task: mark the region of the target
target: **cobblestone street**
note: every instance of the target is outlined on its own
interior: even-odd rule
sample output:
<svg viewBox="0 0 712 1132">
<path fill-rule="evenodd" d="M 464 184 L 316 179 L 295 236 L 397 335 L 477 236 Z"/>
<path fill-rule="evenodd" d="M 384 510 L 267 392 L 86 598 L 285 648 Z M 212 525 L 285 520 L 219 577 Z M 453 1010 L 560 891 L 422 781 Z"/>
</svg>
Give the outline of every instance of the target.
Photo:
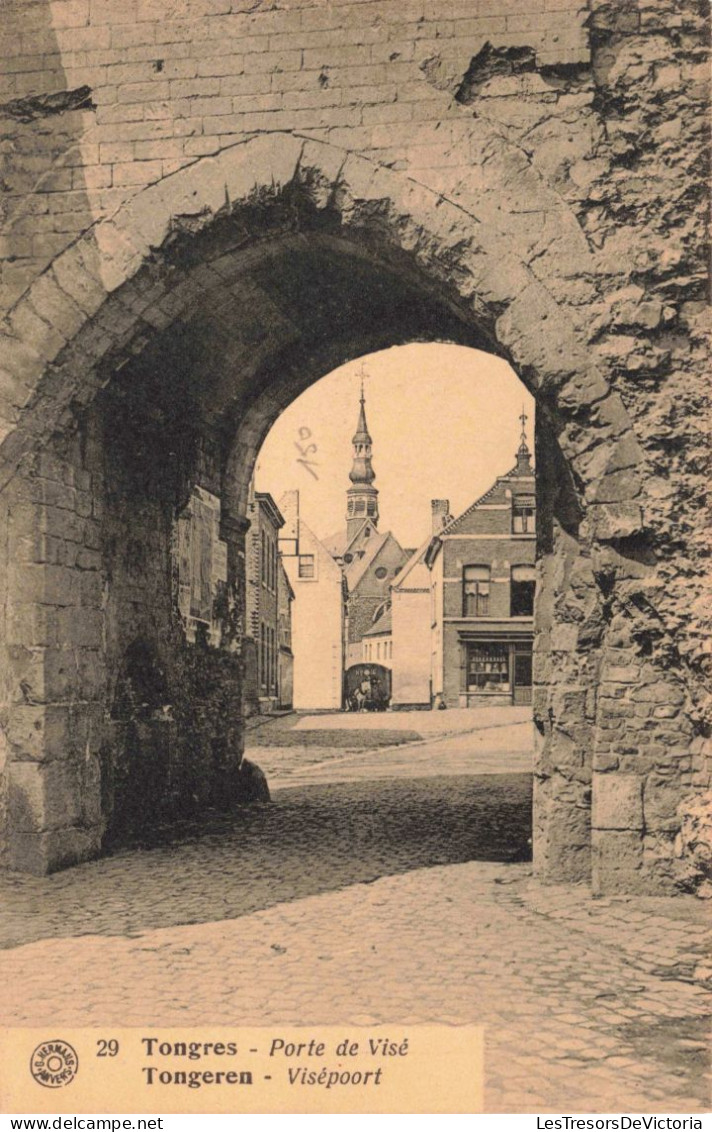
<svg viewBox="0 0 712 1132">
<path fill-rule="evenodd" d="M 283 763 L 270 804 L 180 841 L 128 851 L 43 879 L 16 875 L 2 881 L 4 947 L 0 957 L 4 1019 L 12 1025 L 267 1024 L 473 1022 L 486 1026 L 487 1111 L 701 1111 L 707 1104 L 705 1023 L 709 1006 L 709 918 L 702 900 L 621 897 L 592 900 L 584 888 L 541 887 L 533 880 L 528 859 L 530 788 L 522 724 L 454 734 L 363 752 L 361 768 L 371 765 L 382 777 L 365 781 L 354 753 L 312 750 L 314 785 L 305 785 L 306 769 Z M 288 750 L 264 743 L 264 753 Z"/>
</svg>

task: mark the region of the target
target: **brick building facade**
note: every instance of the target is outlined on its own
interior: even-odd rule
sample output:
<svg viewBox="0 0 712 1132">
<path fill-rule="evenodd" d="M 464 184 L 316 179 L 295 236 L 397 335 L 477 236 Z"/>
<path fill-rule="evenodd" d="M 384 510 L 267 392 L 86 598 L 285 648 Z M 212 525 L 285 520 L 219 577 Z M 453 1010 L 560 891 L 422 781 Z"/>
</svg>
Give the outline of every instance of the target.
<svg viewBox="0 0 712 1132">
<path fill-rule="evenodd" d="M 434 706 L 465 707 L 532 704 L 532 659 L 536 540 L 535 476 L 523 431 L 516 464 L 508 474 L 498 477 L 490 489 L 458 517 L 451 520 L 434 536 L 424 557 L 431 573 L 432 642 L 432 691 Z"/>
<path fill-rule="evenodd" d="M 280 706 L 282 698 L 280 683 L 280 653 L 284 642 L 291 638 L 291 627 L 283 623 L 290 618 L 289 590 L 280 594 L 280 583 L 284 590 L 279 554 L 279 533 L 284 525 L 284 519 L 271 496 L 253 489 L 248 507 L 250 526 L 246 539 L 246 631 L 244 647 L 245 699 L 247 710 L 269 712 Z"/>
</svg>

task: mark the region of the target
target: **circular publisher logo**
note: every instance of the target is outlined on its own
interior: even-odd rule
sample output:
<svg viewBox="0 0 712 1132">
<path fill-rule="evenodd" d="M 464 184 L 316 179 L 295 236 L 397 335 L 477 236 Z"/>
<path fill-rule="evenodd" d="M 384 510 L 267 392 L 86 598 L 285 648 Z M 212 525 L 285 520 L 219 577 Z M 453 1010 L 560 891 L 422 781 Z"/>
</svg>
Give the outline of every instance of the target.
<svg viewBox="0 0 712 1132">
<path fill-rule="evenodd" d="M 59 1039 L 43 1041 L 33 1051 L 30 1061 L 30 1070 L 34 1078 L 40 1085 L 50 1088 L 58 1088 L 68 1085 L 74 1078 L 78 1070 L 78 1055 L 72 1046 L 66 1041 Z"/>
</svg>

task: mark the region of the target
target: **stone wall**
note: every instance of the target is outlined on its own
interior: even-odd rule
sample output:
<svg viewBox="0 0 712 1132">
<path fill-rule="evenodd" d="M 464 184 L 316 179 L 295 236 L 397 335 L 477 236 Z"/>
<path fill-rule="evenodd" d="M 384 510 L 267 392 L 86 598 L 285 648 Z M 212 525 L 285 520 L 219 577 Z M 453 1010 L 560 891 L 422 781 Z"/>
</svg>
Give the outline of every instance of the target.
<svg viewBox="0 0 712 1132">
<path fill-rule="evenodd" d="M 103 729 L 106 670 L 101 644 L 102 606 L 99 503 L 92 475 L 82 464 L 78 444 L 70 441 L 55 449 L 47 447 L 4 493 L 3 526 L 6 540 L 7 586 L 11 599 L 6 609 L 3 717 L 6 763 L 5 795 L 12 837 L 1 846 L 9 867 L 39 872 L 89 857 L 98 851 L 102 830 L 99 757 Z"/>
<path fill-rule="evenodd" d="M 0 455 L 5 516 L 40 473 L 33 461 L 127 365 L 144 384 L 151 366 L 176 380 L 176 419 L 191 424 L 190 398 L 201 390 L 200 415 L 216 439 L 226 513 L 239 522 L 256 449 L 279 410 L 315 379 L 346 359 L 405 340 L 440 338 L 491 349 L 508 358 L 537 399 L 540 514 L 535 713 L 540 746 L 536 765 L 535 860 L 541 875 L 554 879 L 587 879 L 600 890 L 672 891 L 699 883 L 705 859 L 685 835 L 710 776 L 705 762 L 704 546 L 705 258 L 707 19 L 695 0 L 389 0 L 294 4 L 288 10 L 226 0 L 11 0 L 4 15 L 2 116 L 3 324 Z M 64 609 L 84 609 L 75 570 L 42 560 L 39 586 Z M 5 742 L 17 702 L 9 656 L 3 685 Z M 23 606 L 24 578 L 8 569 L 8 610 Z M 189 481 L 197 470 L 180 447 L 175 458 Z M 175 344 L 180 342 L 185 371 L 175 375 Z"/>
<path fill-rule="evenodd" d="M 34 872 L 52 871 L 138 837 L 152 836 L 160 823 L 233 806 L 241 797 L 239 768 L 242 748 L 241 659 L 234 640 L 239 613 L 235 568 L 244 559 L 242 526 L 228 534 L 233 559 L 232 582 L 215 596 L 214 620 L 221 627 L 219 644 L 211 640 L 210 626 L 187 626 L 180 611 L 175 543 L 177 518 L 192 483 L 221 492 L 210 435 L 192 436 L 193 448 L 177 462 L 167 421 L 169 407 L 157 394 L 147 419 L 125 385 L 128 374 L 102 394 L 74 425 L 43 450 L 4 492 L 9 590 L 13 597 L 7 612 L 3 734 L 7 744 L 7 803 L 12 836 L 4 846 L 9 867 Z"/>
</svg>

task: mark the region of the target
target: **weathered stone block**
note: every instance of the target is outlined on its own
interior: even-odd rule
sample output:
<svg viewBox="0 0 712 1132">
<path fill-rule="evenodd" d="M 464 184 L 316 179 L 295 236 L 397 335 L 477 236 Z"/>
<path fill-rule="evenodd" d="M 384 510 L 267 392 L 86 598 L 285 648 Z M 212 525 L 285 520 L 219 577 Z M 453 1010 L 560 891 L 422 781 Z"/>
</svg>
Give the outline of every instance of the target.
<svg viewBox="0 0 712 1132">
<path fill-rule="evenodd" d="M 640 673 L 640 667 L 636 665 L 612 665 L 605 670 L 603 683 L 607 684 L 634 684 L 639 679 Z"/>
<path fill-rule="evenodd" d="M 593 771 L 603 773 L 616 770 L 620 765 L 618 756 L 608 752 L 596 752 L 593 757 Z"/>
<path fill-rule="evenodd" d="M 10 711 L 7 726 L 7 737 L 15 760 L 42 762 L 67 759 L 72 748 L 69 709 L 64 705 L 30 704 L 15 704 Z"/>
<path fill-rule="evenodd" d="M 597 830 L 642 830 L 643 825 L 642 781 L 639 776 L 616 773 L 607 773 L 603 775 L 595 775 L 593 782 L 593 798 L 592 827 Z"/>
<path fill-rule="evenodd" d="M 59 640 L 68 645 L 91 648 L 101 648 L 104 622 L 104 615 L 102 610 L 93 608 L 77 608 L 75 609 L 58 609 L 57 614 L 57 628 Z"/>
<path fill-rule="evenodd" d="M 680 827 L 680 819 L 676 814 L 685 790 L 678 779 L 651 773 L 645 780 L 643 795 L 644 824 L 646 831 L 676 833 Z"/>
<path fill-rule="evenodd" d="M 284 186 L 294 178 L 303 144 L 302 140 L 286 134 L 272 134 L 254 138 L 246 143 L 223 150 L 215 164 L 216 180 L 222 188 L 222 205 L 226 198 L 233 202 L 242 200 L 250 194 L 258 183 L 264 185 Z"/>
<path fill-rule="evenodd" d="M 58 642 L 57 612 L 54 608 L 40 604 L 13 602 L 8 610 L 7 621 L 7 637 L 8 643 L 24 644 L 30 647 L 37 645 L 48 645 Z"/>
<path fill-rule="evenodd" d="M 83 810 L 82 792 L 83 784 L 80 768 L 74 764 L 63 762 L 40 764 L 33 762 L 11 762 L 8 772 L 8 809 L 12 831 L 29 832 L 42 832 L 71 826 L 80 822 Z"/>
<path fill-rule="evenodd" d="M 82 326 L 85 317 L 71 297 L 63 291 L 58 282 L 54 271 L 50 270 L 38 278 L 29 294 L 29 299 L 36 312 L 44 318 L 64 341 L 68 342 Z"/>
<path fill-rule="evenodd" d="M 61 829 L 40 833 L 14 832 L 10 842 L 8 856 L 8 867 L 13 870 L 42 876 L 91 859 L 99 854 L 101 847 L 101 826 L 88 828 L 73 828 Z"/>
<path fill-rule="evenodd" d="M 592 832 L 592 889 L 594 894 L 605 894 L 626 893 L 646 890 L 647 880 L 641 873 L 643 854 L 643 846 L 642 833 L 635 831 L 614 831 L 609 829 L 602 832 L 594 828 Z"/>
<path fill-rule="evenodd" d="M 643 513 L 641 508 L 638 504 L 631 502 L 620 502 L 618 503 L 601 503 L 594 505 L 590 508 L 590 513 L 593 532 L 596 538 L 603 540 L 625 538 L 643 531 Z"/>
<path fill-rule="evenodd" d="M 10 567 L 8 582 L 11 600 L 23 603 L 37 603 L 55 606 L 72 606 L 78 604 L 79 594 L 79 576 L 73 569 L 62 566 L 30 564 L 20 568 Z"/>
<path fill-rule="evenodd" d="M 586 807 L 560 802 L 545 793 L 535 779 L 535 804 L 539 809 L 541 821 L 535 823 L 533 842 L 535 868 L 538 878 L 548 883 L 572 883 L 587 882 L 590 877 L 591 864 L 590 849 L 590 810 Z"/>
</svg>

